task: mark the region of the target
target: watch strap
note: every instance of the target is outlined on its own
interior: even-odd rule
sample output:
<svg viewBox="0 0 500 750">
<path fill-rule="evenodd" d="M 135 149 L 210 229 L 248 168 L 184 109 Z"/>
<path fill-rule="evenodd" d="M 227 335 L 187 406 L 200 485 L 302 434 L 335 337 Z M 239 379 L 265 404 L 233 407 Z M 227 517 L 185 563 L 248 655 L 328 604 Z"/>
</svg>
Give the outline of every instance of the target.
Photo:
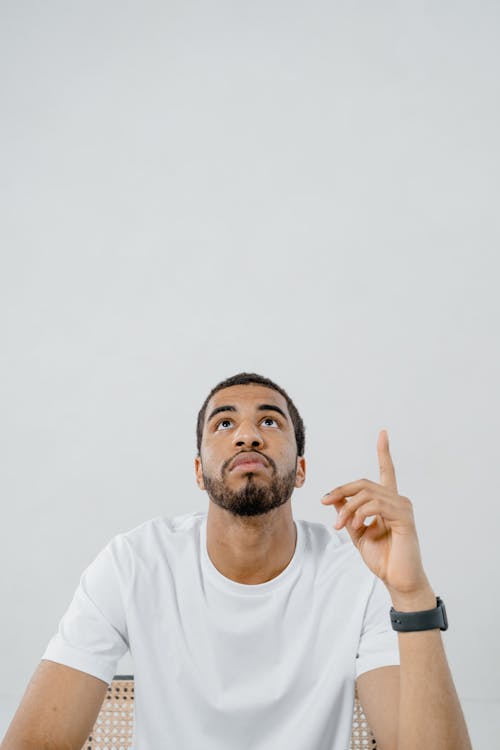
<svg viewBox="0 0 500 750">
<path fill-rule="evenodd" d="M 439 595 L 436 599 L 436 608 L 428 610 L 413 612 L 400 612 L 391 607 L 390 616 L 392 627 L 395 631 L 403 632 L 420 631 L 434 629 L 439 629 L 444 631 L 448 629 L 448 623 L 447 616 L 444 604 Z"/>
</svg>

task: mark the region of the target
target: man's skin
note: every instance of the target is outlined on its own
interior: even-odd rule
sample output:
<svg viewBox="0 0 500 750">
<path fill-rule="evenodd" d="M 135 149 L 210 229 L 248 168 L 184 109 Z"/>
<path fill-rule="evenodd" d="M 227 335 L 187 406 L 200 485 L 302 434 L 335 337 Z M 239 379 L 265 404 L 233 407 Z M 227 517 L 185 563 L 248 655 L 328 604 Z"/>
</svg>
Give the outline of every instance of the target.
<svg viewBox="0 0 500 750">
<path fill-rule="evenodd" d="M 304 485 L 306 463 L 304 457 L 298 457 L 294 430 L 285 399 L 279 392 L 258 384 L 230 386 L 215 393 L 207 405 L 200 458 L 195 458 L 196 479 L 200 489 L 207 491 L 210 500 L 207 517 L 207 551 L 215 567 L 226 577 L 244 584 L 259 584 L 278 576 L 289 563 L 294 553 L 296 542 L 296 530 L 292 515 L 290 499 L 294 488 Z M 232 461 L 246 452 L 258 453 L 265 462 L 264 466 L 232 468 Z M 213 410 L 226 405 L 235 407 L 237 411 L 222 411 L 210 419 Z M 258 408 L 262 405 L 275 406 L 283 411 L 285 416 L 271 409 L 262 411 Z"/>
</svg>

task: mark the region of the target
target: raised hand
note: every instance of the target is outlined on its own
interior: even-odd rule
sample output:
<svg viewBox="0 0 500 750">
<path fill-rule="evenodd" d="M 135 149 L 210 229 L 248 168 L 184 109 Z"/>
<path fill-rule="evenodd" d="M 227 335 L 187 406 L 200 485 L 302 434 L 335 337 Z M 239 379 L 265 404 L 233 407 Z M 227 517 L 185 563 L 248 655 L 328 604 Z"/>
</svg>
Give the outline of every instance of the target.
<svg viewBox="0 0 500 750">
<path fill-rule="evenodd" d="M 348 483 L 334 489 L 322 498 L 321 503 L 334 505 L 339 514 L 334 528 L 340 529 L 344 526 L 368 567 L 383 581 L 391 593 L 397 595 L 411 595 L 430 587 L 423 567 L 411 500 L 398 494 L 395 471 L 389 449 L 387 430 L 381 430 L 378 437 L 377 449 L 380 472 L 380 483 L 362 479 Z M 370 516 L 376 516 L 368 526 L 364 525 L 364 520 Z"/>
</svg>

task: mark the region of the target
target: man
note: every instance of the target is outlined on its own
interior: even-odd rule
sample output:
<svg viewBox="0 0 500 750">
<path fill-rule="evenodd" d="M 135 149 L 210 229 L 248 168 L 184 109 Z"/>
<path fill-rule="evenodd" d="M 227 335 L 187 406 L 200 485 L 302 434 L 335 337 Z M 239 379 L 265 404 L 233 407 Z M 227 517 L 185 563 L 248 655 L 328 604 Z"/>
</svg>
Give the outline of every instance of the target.
<svg viewBox="0 0 500 750">
<path fill-rule="evenodd" d="M 379 434 L 380 484 L 363 478 L 334 489 L 322 499 L 338 511 L 336 529 L 346 528 L 353 544 L 318 523 L 293 520 L 290 495 L 305 482 L 304 425 L 295 405 L 283 389 L 261 375 L 241 373 L 218 384 L 208 396 L 198 416 L 195 468 L 197 485 L 209 495 L 208 513 L 196 512 L 169 519 L 160 516 L 114 538 L 84 572 L 74 598 L 44 654 L 2 744 L 1 750 L 43 748 L 80 750 L 93 725 L 120 656 L 130 648 L 135 668 L 135 747 L 142 750 L 346 750 L 349 743 L 355 686 L 380 750 L 472 750 L 464 719 L 445 656 L 440 631 L 447 628 L 446 615 L 428 580 L 422 564 L 410 499 L 399 495 L 386 432 Z"/>
</svg>

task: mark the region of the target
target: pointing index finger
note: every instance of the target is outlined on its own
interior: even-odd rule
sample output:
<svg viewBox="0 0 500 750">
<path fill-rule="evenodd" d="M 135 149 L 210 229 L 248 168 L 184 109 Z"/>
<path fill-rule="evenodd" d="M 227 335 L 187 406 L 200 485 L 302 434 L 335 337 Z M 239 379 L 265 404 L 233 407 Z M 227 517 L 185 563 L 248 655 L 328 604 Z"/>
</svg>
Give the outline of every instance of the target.
<svg viewBox="0 0 500 750">
<path fill-rule="evenodd" d="M 388 434 L 387 430 L 380 430 L 377 443 L 377 447 L 380 475 L 380 484 L 393 489 L 397 492 L 397 483 L 394 465 L 390 454 Z"/>
</svg>

